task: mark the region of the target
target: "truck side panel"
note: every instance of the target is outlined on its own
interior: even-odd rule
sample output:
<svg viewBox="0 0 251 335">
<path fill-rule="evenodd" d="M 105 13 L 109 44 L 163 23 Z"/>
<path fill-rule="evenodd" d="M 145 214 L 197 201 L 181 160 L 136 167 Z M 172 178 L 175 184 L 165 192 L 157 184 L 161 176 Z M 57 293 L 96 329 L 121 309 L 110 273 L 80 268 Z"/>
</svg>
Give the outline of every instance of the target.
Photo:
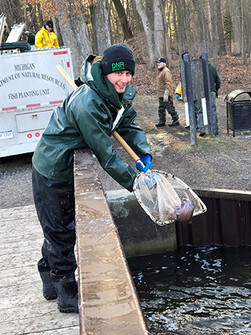
<svg viewBox="0 0 251 335">
<path fill-rule="evenodd" d="M 72 79 L 73 75 L 70 49 L 52 49 L 44 51 L 38 51 L 14 54 L 6 54 L 0 56 L 0 157 L 4 157 L 29 152 L 33 152 L 48 122 L 51 115 L 56 107 L 60 105 L 72 90 L 69 84 L 66 83 L 56 69 L 56 65 L 60 64 Z"/>
</svg>

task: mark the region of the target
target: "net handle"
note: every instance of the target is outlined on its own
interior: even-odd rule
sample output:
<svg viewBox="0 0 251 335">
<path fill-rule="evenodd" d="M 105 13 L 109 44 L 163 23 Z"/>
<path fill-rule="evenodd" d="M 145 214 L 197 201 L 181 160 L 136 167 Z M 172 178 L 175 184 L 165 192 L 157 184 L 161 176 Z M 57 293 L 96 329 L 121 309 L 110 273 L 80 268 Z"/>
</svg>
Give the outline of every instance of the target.
<svg viewBox="0 0 251 335">
<path fill-rule="evenodd" d="M 139 161 L 140 159 L 139 157 L 127 143 L 115 130 L 112 134 L 114 137 L 120 144 L 124 149 L 131 157 L 135 162 Z M 70 85 L 74 90 L 75 88 L 76 90 L 77 86 L 73 81 L 62 67 L 61 65 L 57 65 L 56 68 L 58 71 L 62 76 Z"/>
<path fill-rule="evenodd" d="M 114 137 L 120 144 L 124 149 L 131 157 L 135 162 L 139 161 L 140 159 L 139 157 L 127 143 L 115 130 L 112 135 L 114 136 Z"/>
</svg>

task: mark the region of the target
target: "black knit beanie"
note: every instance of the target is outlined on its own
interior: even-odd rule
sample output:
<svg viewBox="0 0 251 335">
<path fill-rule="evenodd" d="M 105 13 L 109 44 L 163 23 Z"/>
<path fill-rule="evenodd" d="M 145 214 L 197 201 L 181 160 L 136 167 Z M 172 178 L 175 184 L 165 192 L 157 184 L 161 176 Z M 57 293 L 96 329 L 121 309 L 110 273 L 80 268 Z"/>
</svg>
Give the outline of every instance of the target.
<svg viewBox="0 0 251 335">
<path fill-rule="evenodd" d="M 47 25 L 51 28 L 53 29 L 53 21 L 49 20 L 44 24 Z"/>
<path fill-rule="evenodd" d="M 102 59 L 101 60 L 101 66 L 103 74 L 106 75 L 113 72 L 126 70 L 132 72 L 132 75 L 134 75 L 135 69 L 135 63 L 131 49 L 130 49 L 124 44 L 115 44 L 111 46 L 104 50 Z"/>
</svg>

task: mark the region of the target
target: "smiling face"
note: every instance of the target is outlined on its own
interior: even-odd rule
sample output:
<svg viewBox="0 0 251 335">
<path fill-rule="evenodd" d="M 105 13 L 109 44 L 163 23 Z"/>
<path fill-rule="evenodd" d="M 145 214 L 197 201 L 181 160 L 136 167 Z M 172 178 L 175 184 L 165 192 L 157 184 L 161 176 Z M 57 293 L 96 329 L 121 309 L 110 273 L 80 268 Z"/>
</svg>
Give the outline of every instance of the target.
<svg viewBox="0 0 251 335">
<path fill-rule="evenodd" d="M 132 78 L 132 74 L 131 71 L 118 71 L 116 72 L 110 73 L 105 76 L 108 78 L 108 79 L 113 85 L 117 93 L 120 94 L 124 93 L 125 91 L 126 86 L 129 84 Z"/>
</svg>

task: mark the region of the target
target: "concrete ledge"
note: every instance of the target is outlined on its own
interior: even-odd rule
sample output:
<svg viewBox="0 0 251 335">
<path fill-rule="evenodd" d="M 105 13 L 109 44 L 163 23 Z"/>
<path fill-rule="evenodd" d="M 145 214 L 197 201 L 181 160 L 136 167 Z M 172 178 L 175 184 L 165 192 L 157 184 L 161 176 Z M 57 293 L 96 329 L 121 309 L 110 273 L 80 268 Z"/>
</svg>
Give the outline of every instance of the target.
<svg viewBox="0 0 251 335">
<path fill-rule="evenodd" d="M 123 245 L 126 256 L 131 257 L 149 254 L 161 253 L 177 249 L 176 228 L 175 224 L 172 224 L 164 226 L 159 226 L 154 223 L 141 207 L 137 201 L 133 193 L 128 192 L 125 188 L 120 190 L 112 191 L 107 191 L 106 194 L 107 200 L 115 223 L 118 229 L 121 241 Z"/>
<path fill-rule="evenodd" d="M 79 279 L 79 298 L 80 334 L 111 335 L 115 335 L 149 334 L 130 273 L 116 227 L 113 221 L 104 193 L 97 175 L 97 170 L 96 159 L 89 150 L 84 150 L 80 151 L 75 151 L 75 162 L 74 166 L 76 219 L 78 269 Z"/>
</svg>

